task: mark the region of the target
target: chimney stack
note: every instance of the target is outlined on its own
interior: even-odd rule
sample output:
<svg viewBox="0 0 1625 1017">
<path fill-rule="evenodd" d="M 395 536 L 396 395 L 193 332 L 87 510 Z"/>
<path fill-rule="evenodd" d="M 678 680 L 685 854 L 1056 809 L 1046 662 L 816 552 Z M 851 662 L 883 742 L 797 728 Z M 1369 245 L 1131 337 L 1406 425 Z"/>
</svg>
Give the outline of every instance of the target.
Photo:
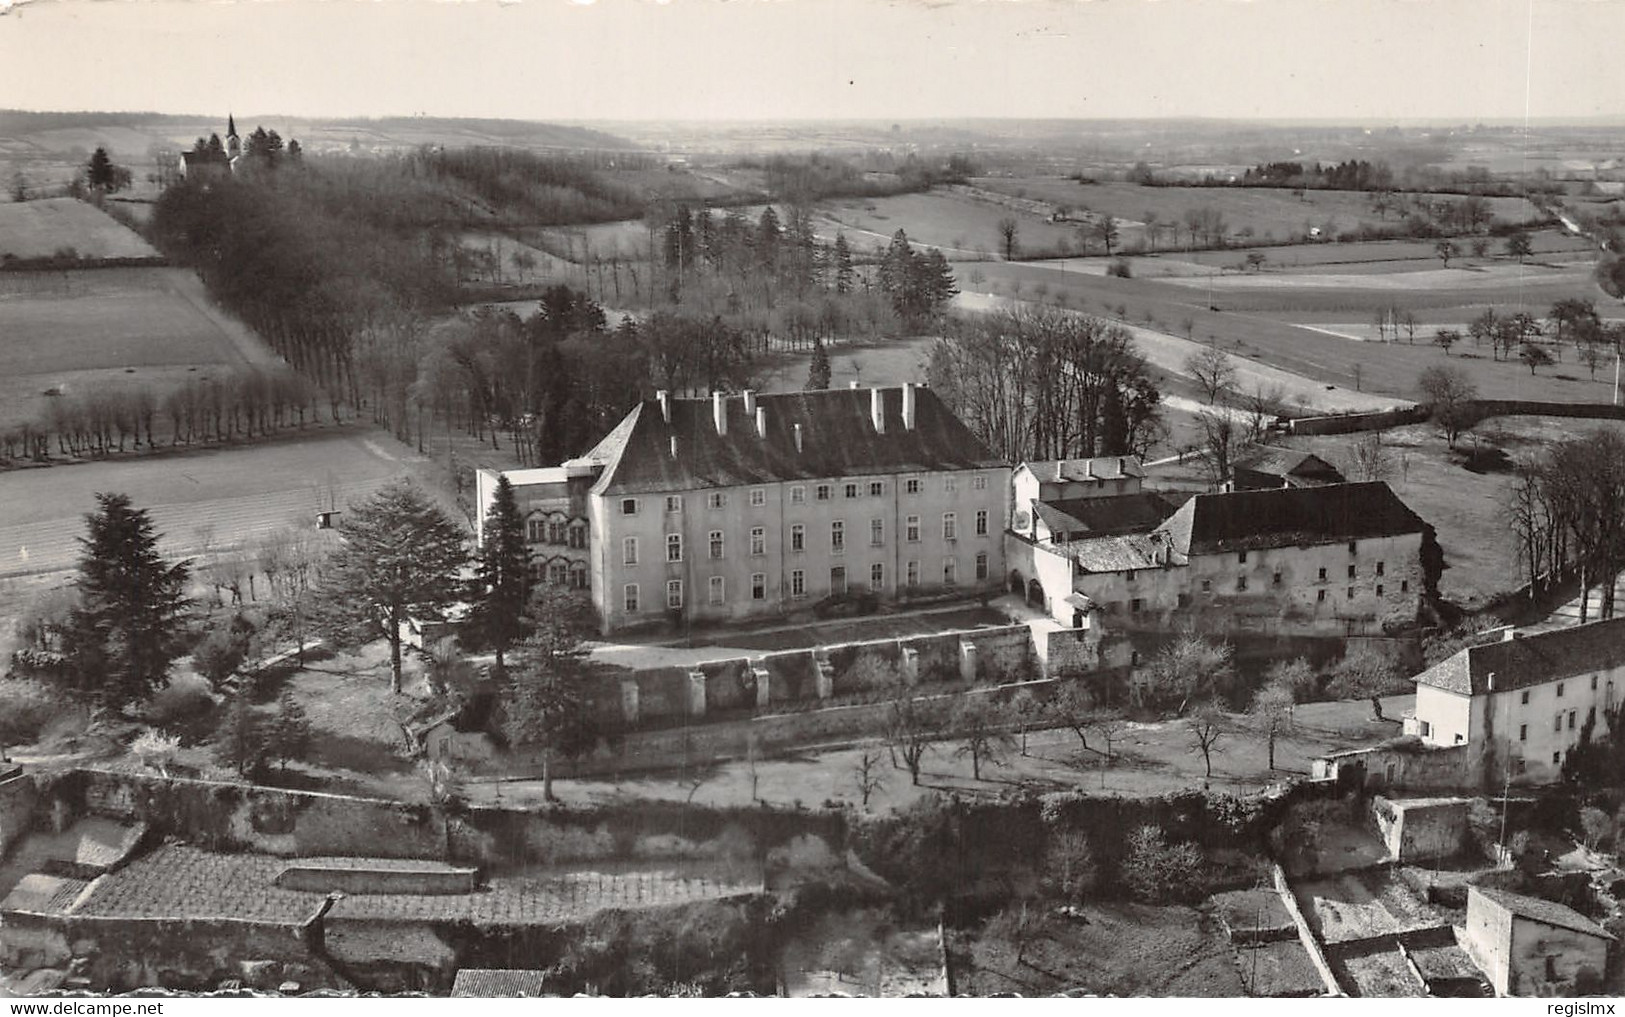
<svg viewBox="0 0 1625 1017">
<path fill-rule="evenodd" d="M 802 425 L 796 422 L 793 427 L 795 445 L 797 453 L 803 452 L 803 440 Z"/>
<path fill-rule="evenodd" d="M 854 380 L 849 382 L 849 390 L 856 390 L 860 388 L 860 384 L 858 380 Z"/>
<path fill-rule="evenodd" d="M 905 429 L 910 430 L 915 429 L 916 413 L 916 389 L 914 383 L 905 383 L 902 387 L 902 416 Z"/>
<path fill-rule="evenodd" d="M 678 455 L 678 437 L 674 435 L 669 439 L 670 455 L 674 460 Z"/>
<path fill-rule="evenodd" d="M 664 422 L 670 425 L 671 419 L 671 410 L 670 395 L 667 390 L 657 390 L 656 397 L 660 405 Z"/>
<path fill-rule="evenodd" d="M 1119 476 L 1126 476 L 1126 459 L 1120 456 L 1117 461 Z"/>
<path fill-rule="evenodd" d="M 751 416 L 755 415 L 757 407 L 756 402 L 756 394 L 754 390 L 747 389 L 742 392 L 744 403 L 745 412 L 747 416 Z"/>
<path fill-rule="evenodd" d="M 1092 479 L 1092 460 L 1086 457 L 1083 461 L 1083 475 L 1085 479 Z"/>
<path fill-rule="evenodd" d="M 727 408 L 726 395 L 721 392 L 713 392 L 712 396 L 714 421 L 717 434 L 722 437 L 727 435 Z"/>
<path fill-rule="evenodd" d="M 758 405 L 755 409 L 755 419 L 757 432 L 759 438 L 766 438 L 767 425 L 766 410 L 765 406 Z"/>
<path fill-rule="evenodd" d="M 877 387 L 871 389 L 871 417 L 873 425 L 877 434 L 883 434 L 885 430 L 885 418 L 883 394 L 881 389 Z"/>
</svg>

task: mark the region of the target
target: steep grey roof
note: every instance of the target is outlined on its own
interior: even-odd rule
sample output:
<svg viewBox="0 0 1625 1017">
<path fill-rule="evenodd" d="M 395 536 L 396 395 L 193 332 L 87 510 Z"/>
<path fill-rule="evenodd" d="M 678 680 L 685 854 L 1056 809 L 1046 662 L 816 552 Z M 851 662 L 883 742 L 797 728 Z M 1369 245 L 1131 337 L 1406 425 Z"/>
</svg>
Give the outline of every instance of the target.
<svg viewBox="0 0 1625 1017">
<path fill-rule="evenodd" d="M 1232 464 L 1233 469 L 1241 469 L 1274 476 L 1299 478 L 1327 483 L 1340 483 L 1346 480 L 1335 466 L 1310 452 L 1282 447 L 1261 445 L 1235 459 Z"/>
<path fill-rule="evenodd" d="M 1149 531 L 1168 518 L 1178 506 L 1160 494 L 1151 491 L 1107 497 L 1070 499 L 1050 502 L 1034 502 L 1034 512 L 1052 531 L 1077 533 L 1081 536 L 1102 536 Z"/>
<path fill-rule="evenodd" d="M 1004 467 L 934 393 L 926 388 L 915 388 L 915 427 L 904 427 L 901 388 L 881 389 L 884 431 L 877 432 L 871 420 L 871 389 L 827 390 L 756 396 L 757 405 L 765 410 L 766 436 L 758 436 L 754 417 L 746 414 L 741 396 L 726 398 L 726 434 L 717 434 L 711 399 L 670 399 L 671 421 L 666 423 L 658 400 L 643 401 L 587 458 L 608 462 L 594 490 L 606 494 L 693 490 L 803 479 Z M 799 423 L 803 443 L 798 451 L 794 429 Z"/>
<path fill-rule="evenodd" d="M 1042 482 L 1080 481 L 1096 479 L 1115 479 L 1123 477 L 1143 477 L 1145 473 L 1139 457 L 1128 456 L 1124 457 L 1099 457 L 1028 462 L 1024 464 Z"/>
<path fill-rule="evenodd" d="M 1513 915 L 1560 928 L 1568 929 L 1611 941 L 1614 937 L 1598 925 L 1571 908 L 1551 901 L 1514 893 L 1499 889 L 1474 886 L 1472 890 L 1509 911 Z"/>
<path fill-rule="evenodd" d="M 1056 546 L 1072 559 L 1080 570 L 1086 573 L 1104 573 L 1155 568 L 1161 564 L 1160 546 L 1153 538 L 1143 535 L 1124 535 L 1099 537 L 1067 542 Z"/>
<path fill-rule="evenodd" d="M 1160 529 L 1170 535 L 1176 552 L 1186 555 L 1291 546 L 1305 546 L 1350 540 L 1420 533 L 1426 524 L 1396 496 L 1386 483 L 1380 481 L 1298 488 L 1278 488 L 1194 495 Z"/>
<path fill-rule="evenodd" d="M 1466 695 L 1489 693 L 1492 675 L 1495 691 L 1519 689 L 1625 665 L 1625 617 L 1527 635 L 1467 647 L 1416 676 L 1415 682 Z"/>
<path fill-rule="evenodd" d="M 476 969 L 467 968 L 456 971 L 451 997 L 498 998 L 537 997 L 542 995 L 545 973 L 539 970 L 505 969 Z"/>
</svg>

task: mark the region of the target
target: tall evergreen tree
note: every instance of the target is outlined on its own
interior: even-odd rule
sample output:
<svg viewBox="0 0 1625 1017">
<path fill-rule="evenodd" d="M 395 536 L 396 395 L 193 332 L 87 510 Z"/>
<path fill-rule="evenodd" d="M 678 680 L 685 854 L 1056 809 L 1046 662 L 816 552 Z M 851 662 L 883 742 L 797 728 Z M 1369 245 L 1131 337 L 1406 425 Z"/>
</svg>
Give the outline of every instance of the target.
<svg viewBox="0 0 1625 1017">
<path fill-rule="evenodd" d="M 504 654 L 509 646 L 525 634 L 525 609 L 530 590 L 530 552 L 525 540 L 524 525 L 512 486 L 506 476 L 500 476 L 491 507 L 486 516 L 473 594 L 475 603 L 465 627 L 470 645 L 488 647 L 495 651 L 498 672 L 505 667 Z"/>
<path fill-rule="evenodd" d="M 127 495 L 110 493 L 97 495 L 99 510 L 86 516 L 88 535 L 80 540 L 83 549 L 76 585 L 79 602 L 62 631 L 62 645 L 68 673 L 77 687 L 96 707 L 115 710 L 143 701 L 168 683 L 169 665 L 183 653 L 180 634 L 188 603 L 184 592 L 189 573 L 189 562 L 167 563 L 157 551 L 158 538 L 146 511 L 133 508 Z"/>
<path fill-rule="evenodd" d="M 835 290 L 838 294 L 845 295 L 853 291 L 855 276 L 850 249 L 845 239 L 844 234 L 838 231 L 834 246 Z"/>
<path fill-rule="evenodd" d="M 831 380 L 831 365 L 826 351 L 820 339 L 815 337 L 808 378 L 804 389 L 809 391 L 829 389 Z"/>
<path fill-rule="evenodd" d="M 537 622 L 534 634 L 514 650 L 518 661 L 503 688 L 503 731 L 511 747 L 539 750 L 542 762 L 544 799 L 554 800 L 552 765 L 555 759 L 576 757 L 594 748 L 600 738 L 583 687 L 587 677 L 586 652 L 582 641 L 592 626 L 591 606 L 582 595 L 556 587 L 537 587 L 530 609 Z"/>
<path fill-rule="evenodd" d="M 318 606 L 318 624 L 338 645 L 355 645 L 378 637 L 388 640 L 391 653 L 391 692 L 400 693 L 402 678 L 402 629 L 412 616 L 437 616 L 458 597 L 461 587 L 458 573 L 467 560 L 464 532 L 408 480 L 402 479 L 389 484 L 364 501 L 352 506 L 337 528 L 344 539 L 331 556 L 324 571 Z"/>
</svg>

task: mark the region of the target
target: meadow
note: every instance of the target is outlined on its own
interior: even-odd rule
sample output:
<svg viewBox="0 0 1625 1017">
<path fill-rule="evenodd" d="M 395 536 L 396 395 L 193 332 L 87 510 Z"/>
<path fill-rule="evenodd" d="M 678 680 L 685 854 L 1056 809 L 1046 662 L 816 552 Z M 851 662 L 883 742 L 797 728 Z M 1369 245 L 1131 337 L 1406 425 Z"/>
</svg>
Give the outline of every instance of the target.
<svg viewBox="0 0 1625 1017">
<path fill-rule="evenodd" d="M 42 200 L 0 204 L 0 260 L 8 256 L 20 259 L 46 258 L 69 247 L 82 259 L 127 258 L 159 258 L 158 253 L 143 239 L 94 206 L 71 198 L 55 198 Z"/>
<path fill-rule="evenodd" d="M 147 385 L 158 393 L 183 380 L 207 375 L 209 370 L 227 366 L 281 363 L 251 332 L 212 305 L 195 274 L 185 269 L 136 267 L 49 272 L 0 273 L 0 428 L 39 418 L 49 409 L 51 389 L 67 394 L 110 382 Z"/>
</svg>

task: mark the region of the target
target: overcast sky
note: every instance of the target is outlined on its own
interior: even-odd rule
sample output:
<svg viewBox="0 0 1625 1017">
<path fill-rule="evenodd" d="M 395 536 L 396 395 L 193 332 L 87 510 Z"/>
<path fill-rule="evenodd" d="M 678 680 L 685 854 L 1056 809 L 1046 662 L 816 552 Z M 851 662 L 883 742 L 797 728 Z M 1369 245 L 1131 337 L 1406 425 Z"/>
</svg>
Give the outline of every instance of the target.
<svg viewBox="0 0 1625 1017">
<path fill-rule="evenodd" d="M 219 114 L 488 116 L 547 120 L 1190 116 L 1336 119 L 1362 123 L 1415 119 L 1462 121 L 1515 118 L 1625 117 L 1625 0 L 771 0 L 223 0 L 0 0 L 0 107 L 59 110 L 147 110 Z"/>
</svg>

